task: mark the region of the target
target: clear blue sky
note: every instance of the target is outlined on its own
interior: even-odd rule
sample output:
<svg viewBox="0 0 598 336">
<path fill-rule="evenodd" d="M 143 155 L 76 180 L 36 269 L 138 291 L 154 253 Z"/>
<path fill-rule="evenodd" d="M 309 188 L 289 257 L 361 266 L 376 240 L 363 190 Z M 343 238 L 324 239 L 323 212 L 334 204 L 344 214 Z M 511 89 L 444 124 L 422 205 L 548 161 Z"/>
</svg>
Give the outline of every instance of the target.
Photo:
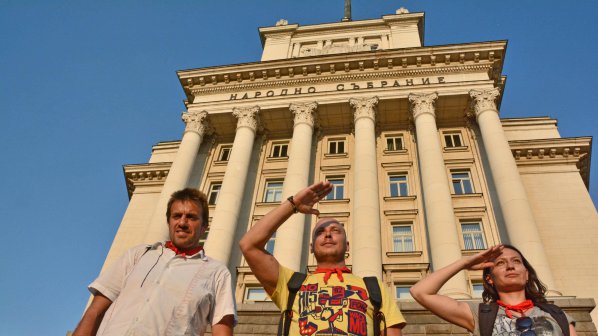
<svg viewBox="0 0 598 336">
<path fill-rule="evenodd" d="M 0 263 L 0 335 L 62 335 L 76 325 L 89 297 L 85 286 L 97 276 L 128 203 L 122 164 L 148 162 L 152 145 L 160 141 L 180 139 L 184 126 L 180 119 L 184 96 L 175 74 L 175 70 L 258 61 L 262 51 L 256 27 L 273 25 L 279 18 L 286 18 L 290 23 L 309 24 L 340 21 L 344 0 L 264 1 L 58 1 L 0 0 L 0 175 L 4 180 L 0 189 L 0 215 L 5 248 Z M 378 18 L 403 6 L 413 12 L 426 11 L 425 44 L 429 46 L 505 39 L 509 40 L 504 73 L 509 76 L 501 112 L 503 117 L 549 116 L 558 119 L 561 136 L 595 136 L 597 126 L 595 89 L 598 72 L 596 64 L 598 34 L 597 1 L 429 1 L 353 0 L 353 19 Z M 598 200 L 598 158 L 593 157 L 591 192 L 594 200 Z"/>
</svg>

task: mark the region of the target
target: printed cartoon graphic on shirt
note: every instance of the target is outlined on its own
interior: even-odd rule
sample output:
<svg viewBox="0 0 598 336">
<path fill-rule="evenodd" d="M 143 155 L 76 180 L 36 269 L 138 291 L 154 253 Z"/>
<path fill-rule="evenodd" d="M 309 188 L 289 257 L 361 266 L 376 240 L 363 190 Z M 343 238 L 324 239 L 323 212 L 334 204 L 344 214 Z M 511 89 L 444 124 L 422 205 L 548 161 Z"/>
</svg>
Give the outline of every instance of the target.
<svg viewBox="0 0 598 336">
<path fill-rule="evenodd" d="M 533 322 L 531 330 L 535 332 L 537 336 L 545 336 L 562 335 L 560 328 L 558 325 L 553 324 L 550 318 L 545 316 L 532 316 L 531 318 Z M 521 334 L 521 332 L 516 330 L 515 319 L 512 319 L 507 316 L 503 315 L 498 315 L 495 321 L 494 327 L 492 335 L 503 336 L 517 336 Z M 556 329 L 558 332 L 554 333 Z"/>
<path fill-rule="evenodd" d="M 367 335 L 367 320 L 366 315 L 369 297 L 366 289 L 354 285 L 336 286 L 331 286 L 323 285 L 320 287 L 318 283 L 303 284 L 298 292 L 299 329 L 301 335 L 356 335 L 363 336 Z"/>
</svg>

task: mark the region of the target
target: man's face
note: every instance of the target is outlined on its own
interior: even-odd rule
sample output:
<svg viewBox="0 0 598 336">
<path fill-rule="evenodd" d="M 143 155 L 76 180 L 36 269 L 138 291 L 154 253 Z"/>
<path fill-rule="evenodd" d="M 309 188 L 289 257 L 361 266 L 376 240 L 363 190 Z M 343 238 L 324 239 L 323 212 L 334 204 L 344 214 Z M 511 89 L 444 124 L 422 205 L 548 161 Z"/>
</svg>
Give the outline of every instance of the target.
<svg viewBox="0 0 598 336">
<path fill-rule="evenodd" d="M 169 235 L 173 245 L 180 249 L 189 249 L 199 246 L 199 239 L 206 229 L 202 222 L 201 216 L 202 212 L 201 208 L 195 203 L 190 201 L 174 201 L 171 206 L 170 216 L 168 219 Z"/>
<path fill-rule="evenodd" d="M 344 260 L 345 255 L 349 248 L 349 244 L 347 241 L 346 233 L 343 226 L 337 220 L 328 218 L 319 220 L 314 229 L 312 239 L 312 251 L 315 257 L 318 262 L 339 262 Z"/>
<path fill-rule="evenodd" d="M 490 284 L 494 284 L 498 292 L 509 292 L 523 290 L 528 280 L 528 272 L 523 263 L 523 259 L 520 254 L 516 251 L 505 247 L 502 254 L 495 259 L 494 262 L 495 266 L 491 270 L 488 280 Z"/>
</svg>

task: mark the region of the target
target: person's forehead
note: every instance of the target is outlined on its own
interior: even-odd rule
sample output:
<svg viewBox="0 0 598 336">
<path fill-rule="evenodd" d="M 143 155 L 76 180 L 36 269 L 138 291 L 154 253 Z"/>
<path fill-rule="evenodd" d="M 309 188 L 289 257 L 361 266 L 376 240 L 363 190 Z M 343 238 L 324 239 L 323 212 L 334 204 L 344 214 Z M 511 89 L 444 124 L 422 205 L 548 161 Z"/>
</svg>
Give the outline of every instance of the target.
<svg viewBox="0 0 598 336">
<path fill-rule="evenodd" d="M 337 220 L 333 218 L 326 218 L 318 221 L 315 226 L 313 231 L 314 233 L 318 231 L 319 229 L 323 229 L 330 226 L 336 226 L 340 227 L 344 229 L 343 225 Z"/>
<path fill-rule="evenodd" d="M 522 258 L 520 254 L 516 251 L 512 249 L 508 248 L 504 248 L 502 252 L 497 258 L 498 259 L 508 259 L 517 258 L 521 259 Z"/>
<path fill-rule="evenodd" d="M 200 212 L 200 208 L 197 203 L 190 200 L 177 200 L 172 203 L 171 210 L 174 212 L 190 211 L 193 212 Z"/>
</svg>

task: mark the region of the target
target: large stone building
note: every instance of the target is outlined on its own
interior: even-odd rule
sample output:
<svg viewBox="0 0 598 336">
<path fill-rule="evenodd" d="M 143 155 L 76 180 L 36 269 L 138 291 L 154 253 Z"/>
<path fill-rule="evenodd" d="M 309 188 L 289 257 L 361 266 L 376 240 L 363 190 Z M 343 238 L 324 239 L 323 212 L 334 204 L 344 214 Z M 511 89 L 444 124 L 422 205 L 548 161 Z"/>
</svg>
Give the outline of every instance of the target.
<svg viewBox="0 0 598 336">
<path fill-rule="evenodd" d="M 561 138 L 556 120 L 546 117 L 499 119 L 499 109 L 505 81 L 502 71 L 507 41 L 498 41 L 436 46 L 423 46 L 424 14 L 401 10 L 377 19 L 302 26 L 281 20 L 274 26 L 259 29 L 263 47 L 262 61 L 179 71 L 178 76 L 188 99 L 182 118 L 186 125 L 182 140 L 155 144 L 149 163 L 124 166 L 130 202 L 105 263 L 104 268 L 131 246 L 166 239 L 165 208 L 170 193 L 186 186 L 197 187 L 209 195 L 211 223 L 205 244 L 208 255 L 227 263 L 236 281 L 236 296 L 242 310 L 252 311 L 251 304 L 268 299 L 238 250 L 238 239 L 260 218 L 288 196 L 315 181 L 330 180 L 335 190 L 318 206 L 323 216 L 336 216 L 346 227 L 352 244 L 347 261 L 357 275 L 377 275 L 390 287 L 406 310 L 413 306 L 407 289 L 426 274 L 461 257 L 501 242 L 511 243 L 523 250 L 554 297 L 598 299 L 598 248 L 591 243 L 598 240 L 598 216 L 588 192 L 591 137 Z M 315 219 L 295 214 L 266 246 L 282 264 L 299 271 L 314 266 L 315 261 L 309 253 L 309 233 Z M 481 273 L 462 272 L 443 287 L 442 292 L 463 299 L 481 296 Z M 587 313 L 593 305 L 591 300 L 570 300 L 561 304 Z"/>
</svg>

